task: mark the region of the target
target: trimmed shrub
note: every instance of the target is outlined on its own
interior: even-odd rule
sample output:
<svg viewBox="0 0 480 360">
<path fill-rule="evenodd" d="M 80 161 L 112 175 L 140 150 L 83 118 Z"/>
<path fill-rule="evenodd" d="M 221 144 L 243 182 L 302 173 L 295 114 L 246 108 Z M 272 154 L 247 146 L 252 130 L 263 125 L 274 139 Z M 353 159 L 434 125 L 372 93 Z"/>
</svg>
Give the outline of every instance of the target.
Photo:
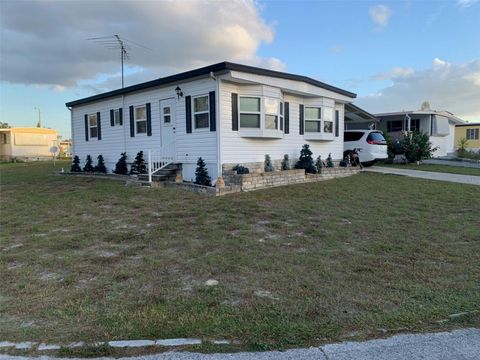
<svg viewBox="0 0 480 360">
<path fill-rule="evenodd" d="M 205 162 L 200 156 L 197 161 L 197 167 L 195 173 L 196 177 L 195 184 L 197 184 L 207 186 L 211 186 L 211 179 L 209 175 L 208 174 L 208 170 L 206 166 Z"/>
<path fill-rule="evenodd" d="M 322 162 L 321 155 L 319 155 L 316 160 L 315 164 L 315 168 L 316 167 L 318 172 L 320 173 L 322 168 L 324 167 L 323 160 Z"/>
<path fill-rule="evenodd" d="M 131 164 L 130 174 L 145 174 L 147 173 L 147 169 L 144 158 L 143 151 L 139 151 L 136 156 L 134 161 L 132 165 Z"/>
<path fill-rule="evenodd" d="M 100 153 L 97 158 L 98 161 L 96 167 L 95 165 L 94 171 L 100 173 L 107 173 L 107 170 L 105 165 L 103 156 Z"/>
<path fill-rule="evenodd" d="M 86 160 L 85 167 L 84 165 L 83 172 L 94 172 L 93 162 L 91 156 L 89 155 L 87 155 Z"/>
<path fill-rule="evenodd" d="M 295 166 L 296 169 L 304 169 L 308 173 L 317 173 L 317 169 L 314 165 L 312 155 L 313 154 L 310 149 L 308 144 L 304 144 L 301 150 L 299 159 Z"/>
<path fill-rule="evenodd" d="M 285 154 L 281 164 L 281 170 L 290 170 L 290 165 L 289 158 L 288 154 Z"/>
<path fill-rule="evenodd" d="M 270 157 L 267 153 L 265 156 L 264 167 L 264 171 L 267 172 L 273 172 L 274 170 L 274 168 Z"/>
<path fill-rule="evenodd" d="M 327 158 L 327 162 L 326 167 L 329 168 L 333 168 L 334 166 L 333 160 L 332 159 L 331 154 L 330 152 Z"/>
<path fill-rule="evenodd" d="M 114 173 L 120 175 L 127 175 L 128 173 L 127 157 L 126 152 L 122 152 L 121 155 L 120 159 L 118 161 L 115 166 Z"/>
<path fill-rule="evenodd" d="M 231 169 L 235 171 L 236 171 L 237 174 L 249 174 L 250 171 L 249 171 L 248 167 L 244 167 L 244 166 L 237 164 L 236 166 Z"/>
<path fill-rule="evenodd" d="M 78 156 L 76 154 L 73 159 L 73 160 L 70 171 L 73 172 L 81 172 L 82 170 L 80 166 L 80 160 Z"/>
</svg>

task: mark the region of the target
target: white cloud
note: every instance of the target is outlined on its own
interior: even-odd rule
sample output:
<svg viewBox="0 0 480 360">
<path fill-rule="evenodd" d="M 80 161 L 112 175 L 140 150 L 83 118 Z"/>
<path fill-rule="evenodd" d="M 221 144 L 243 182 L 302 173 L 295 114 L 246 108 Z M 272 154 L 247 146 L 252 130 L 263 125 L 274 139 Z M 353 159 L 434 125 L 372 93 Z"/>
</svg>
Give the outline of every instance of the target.
<svg viewBox="0 0 480 360">
<path fill-rule="evenodd" d="M 373 22 L 377 25 L 381 27 L 385 27 L 387 25 L 392 14 L 392 10 L 388 7 L 382 4 L 381 4 L 370 7 L 369 12 L 371 18 Z"/>
<path fill-rule="evenodd" d="M 12 83 L 49 85 L 58 89 L 73 86 L 86 79 L 98 80 L 99 74 L 106 74 L 104 81 L 116 80 L 114 87 L 118 87 L 119 55 L 115 51 L 106 49 L 86 39 L 94 37 L 116 34 L 152 49 L 147 50 L 128 41 L 130 58 L 127 62 L 130 68 L 141 68 L 126 78 L 131 81 L 145 80 L 225 60 L 269 67 L 278 70 L 284 70 L 286 65 L 276 58 L 261 58 L 256 53 L 262 43 L 271 43 L 274 38 L 274 28 L 262 19 L 258 6 L 254 0 L 220 2 L 214 1 L 107 1 L 92 2 L 79 0 L 58 2 L 31 0 L 27 1 L 4 1 L 0 12 L 1 34 L 1 55 L 0 72 L 1 80 Z"/>
<path fill-rule="evenodd" d="M 395 67 L 391 70 L 374 76 L 373 78 L 376 80 L 386 80 L 406 77 L 411 76 L 415 73 L 414 69 L 410 67 L 405 68 L 399 67 Z"/>
<path fill-rule="evenodd" d="M 464 64 L 453 64 L 441 59 L 436 58 L 432 61 L 432 65 L 429 69 L 421 70 L 415 70 L 406 76 L 391 76 L 392 85 L 381 90 L 374 94 L 359 97 L 357 103 L 369 112 L 376 113 L 418 109 L 423 101 L 429 101 L 432 109 L 449 111 L 466 120 L 480 121 L 480 58 Z"/>
<path fill-rule="evenodd" d="M 456 4 L 461 8 L 467 8 L 471 6 L 477 2 L 479 1 L 477 0 L 457 0 Z"/>
</svg>

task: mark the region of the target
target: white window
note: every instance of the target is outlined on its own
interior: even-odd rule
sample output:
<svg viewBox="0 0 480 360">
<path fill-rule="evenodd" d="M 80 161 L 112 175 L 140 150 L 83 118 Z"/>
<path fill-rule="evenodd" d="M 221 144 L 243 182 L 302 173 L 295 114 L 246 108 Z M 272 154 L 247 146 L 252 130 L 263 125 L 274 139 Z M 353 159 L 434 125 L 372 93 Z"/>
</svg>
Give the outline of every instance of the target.
<svg viewBox="0 0 480 360">
<path fill-rule="evenodd" d="M 323 132 L 326 133 L 333 133 L 333 110 L 332 108 L 324 107 L 323 110 L 324 111 L 323 118 Z"/>
<path fill-rule="evenodd" d="M 260 128 L 261 124 L 261 97 L 240 97 L 240 127 L 247 128 Z"/>
<path fill-rule="evenodd" d="M 145 105 L 143 106 L 135 107 L 134 111 L 134 115 L 136 132 L 138 134 L 146 133 L 147 131 L 146 107 Z"/>
<path fill-rule="evenodd" d="M 305 107 L 304 115 L 305 123 L 305 132 L 321 132 L 321 108 L 319 107 Z"/>
<path fill-rule="evenodd" d="M 194 125 L 195 129 L 201 129 L 209 127 L 209 96 L 207 95 L 205 96 L 201 96 L 193 98 L 193 111 Z"/>
<path fill-rule="evenodd" d="M 120 111 L 121 110 L 118 109 L 114 110 L 114 124 L 117 125 L 121 125 L 120 112 Z"/>
<path fill-rule="evenodd" d="M 265 120 L 265 129 L 276 130 L 280 129 L 279 128 L 279 102 L 277 99 L 269 98 L 264 98 Z"/>
<path fill-rule="evenodd" d="M 479 139 L 479 129 L 466 129 L 466 139 L 469 140 L 475 140 Z"/>
<path fill-rule="evenodd" d="M 170 106 L 166 106 L 162 108 L 163 117 L 163 121 L 165 125 L 170 125 L 171 123 L 171 108 Z"/>
<path fill-rule="evenodd" d="M 97 138 L 98 136 L 97 114 L 92 114 L 88 116 L 89 131 L 90 137 L 91 138 Z"/>
</svg>

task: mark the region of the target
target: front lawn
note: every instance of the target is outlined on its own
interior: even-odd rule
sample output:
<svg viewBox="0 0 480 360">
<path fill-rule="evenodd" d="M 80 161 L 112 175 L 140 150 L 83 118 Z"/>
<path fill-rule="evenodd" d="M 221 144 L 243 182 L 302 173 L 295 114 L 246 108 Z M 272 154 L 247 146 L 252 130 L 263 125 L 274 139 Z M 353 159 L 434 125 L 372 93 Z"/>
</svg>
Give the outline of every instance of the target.
<svg viewBox="0 0 480 360">
<path fill-rule="evenodd" d="M 1 164 L 0 313 L 0 341 L 41 341 L 59 343 L 124 339 L 151 339 L 185 337 L 237 340 L 243 349 L 262 349 L 312 346 L 339 340 L 378 337 L 400 332 L 443 330 L 466 326 L 480 326 L 480 222 L 480 190 L 474 186 L 368 173 L 318 183 L 304 184 L 214 198 L 173 189 L 148 189 L 126 186 L 120 181 L 53 175 L 52 163 Z M 204 284 L 209 279 L 216 279 L 219 285 L 209 287 Z M 453 317 L 448 315 L 465 312 L 469 313 Z M 69 167 L 65 162 L 56 167 Z"/>
<path fill-rule="evenodd" d="M 408 164 L 394 164 L 378 163 L 377 166 L 386 167 L 392 167 L 396 168 L 414 170 L 425 171 L 446 173 L 467 175 L 480 176 L 480 168 L 476 168 L 456 166 L 445 165 L 437 164 L 428 164 L 422 163 L 418 165 L 414 163 Z"/>
</svg>

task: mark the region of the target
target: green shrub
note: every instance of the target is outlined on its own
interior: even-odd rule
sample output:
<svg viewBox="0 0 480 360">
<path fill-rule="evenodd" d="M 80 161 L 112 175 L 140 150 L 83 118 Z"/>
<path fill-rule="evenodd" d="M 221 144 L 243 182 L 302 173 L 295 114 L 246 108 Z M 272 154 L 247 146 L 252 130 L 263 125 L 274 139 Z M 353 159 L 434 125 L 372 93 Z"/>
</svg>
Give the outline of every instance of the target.
<svg viewBox="0 0 480 360">
<path fill-rule="evenodd" d="M 85 167 L 84 165 L 83 172 L 94 172 L 93 162 L 91 156 L 89 155 L 87 155 L 86 160 Z"/>
<path fill-rule="evenodd" d="M 237 174 L 249 174 L 249 170 L 248 167 L 245 167 L 241 165 L 237 164 L 236 166 L 231 169 L 235 171 L 236 171 Z"/>
<path fill-rule="evenodd" d="M 81 172 L 82 170 L 80 166 L 80 160 L 78 156 L 76 154 L 73 159 L 73 161 L 71 167 L 71 172 Z"/>
<path fill-rule="evenodd" d="M 195 173 L 196 176 L 195 183 L 196 184 L 207 186 L 211 186 L 211 179 L 209 175 L 208 174 L 208 170 L 206 166 L 205 162 L 200 156 L 197 161 L 197 167 Z"/>
<path fill-rule="evenodd" d="M 264 167 L 264 171 L 267 172 L 273 172 L 274 170 L 274 168 L 271 160 L 270 155 L 266 154 L 265 156 Z"/>
<path fill-rule="evenodd" d="M 146 174 L 147 172 L 147 168 L 145 163 L 143 151 L 139 151 L 136 156 L 134 161 L 132 165 L 131 164 L 130 174 Z"/>
<path fill-rule="evenodd" d="M 329 168 L 333 168 L 334 166 L 333 160 L 332 159 L 331 154 L 330 152 L 326 160 L 327 162 L 326 167 Z"/>
<path fill-rule="evenodd" d="M 103 156 L 100 153 L 97 158 L 98 161 L 96 167 L 95 165 L 94 171 L 100 173 L 107 173 L 107 170 L 105 165 Z"/>
<path fill-rule="evenodd" d="M 281 164 L 281 170 L 285 171 L 286 170 L 290 170 L 290 165 L 289 158 L 288 154 L 285 154 Z"/>
<path fill-rule="evenodd" d="M 414 132 L 409 135 L 404 136 L 401 140 L 400 143 L 404 152 L 408 162 L 418 162 L 422 160 L 431 158 L 433 153 L 439 148 L 437 147 L 432 147 L 432 144 L 429 140 L 429 136 L 427 133 L 419 132 Z"/>
<path fill-rule="evenodd" d="M 128 170 L 127 157 L 126 152 L 124 152 L 120 154 L 122 155 L 118 161 L 115 166 L 114 173 L 120 175 L 126 175 L 128 174 Z"/>
<path fill-rule="evenodd" d="M 323 160 L 322 162 L 321 155 L 319 155 L 316 160 L 315 164 L 315 168 L 316 167 L 318 172 L 320 173 L 322 168 L 324 167 Z"/>
<path fill-rule="evenodd" d="M 308 144 L 304 144 L 302 148 L 300 153 L 300 157 L 295 166 L 296 169 L 305 169 L 305 172 L 310 173 L 317 173 L 317 170 L 313 162 L 312 154 L 313 154 L 311 150 L 310 149 Z"/>
</svg>

